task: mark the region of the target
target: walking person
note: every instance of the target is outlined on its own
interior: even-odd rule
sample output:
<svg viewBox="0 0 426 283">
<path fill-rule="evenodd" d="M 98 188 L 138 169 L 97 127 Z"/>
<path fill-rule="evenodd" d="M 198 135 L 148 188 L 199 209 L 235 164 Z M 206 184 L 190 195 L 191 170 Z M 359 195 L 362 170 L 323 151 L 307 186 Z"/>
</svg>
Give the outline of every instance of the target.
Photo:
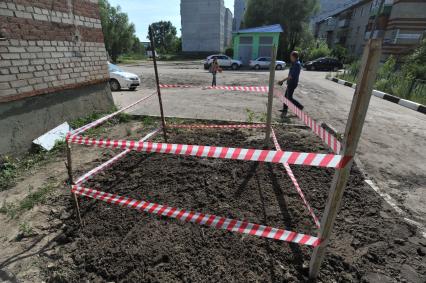
<svg viewBox="0 0 426 283">
<path fill-rule="evenodd" d="M 290 56 L 290 59 L 292 64 L 290 68 L 288 77 L 278 82 L 278 84 L 282 86 L 286 81 L 287 83 L 287 87 L 285 95 L 286 98 L 292 102 L 295 106 L 301 110 L 305 107 L 301 104 L 295 99 L 293 97 L 294 92 L 297 87 L 299 82 L 299 78 L 301 70 L 301 64 L 299 60 L 299 55 L 297 51 L 293 51 Z M 288 110 L 288 106 L 284 104 L 283 105 L 283 109 L 281 110 L 282 114 L 282 117 L 286 115 Z"/>
<path fill-rule="evenodd" d="M 217 85 L 217 81 L 216 76 L 217 78 L 217 72 L 221 72 L 222 70 L 219 65 L 217 59 L 215 58 L 212 63 L 210 68 L 210 72 L 212 73 L 213 78 L 212 83 L 212 87 Z"/>
</svg>

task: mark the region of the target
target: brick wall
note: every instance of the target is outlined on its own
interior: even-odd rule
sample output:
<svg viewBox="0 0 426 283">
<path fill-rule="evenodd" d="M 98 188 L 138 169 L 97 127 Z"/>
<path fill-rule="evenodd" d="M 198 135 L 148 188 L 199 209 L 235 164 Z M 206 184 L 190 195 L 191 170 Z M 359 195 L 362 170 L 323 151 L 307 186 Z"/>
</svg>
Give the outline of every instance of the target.
<svg viewBox="0 0 426 283">
<path fill-rule="evenodd" d="M 107 57 L 104 45 L 97 0 L 0 0 L 0 103 L 18 100 L 28 97 L 40 95 L 97 83 L 108 80 Z"/>
</svg>

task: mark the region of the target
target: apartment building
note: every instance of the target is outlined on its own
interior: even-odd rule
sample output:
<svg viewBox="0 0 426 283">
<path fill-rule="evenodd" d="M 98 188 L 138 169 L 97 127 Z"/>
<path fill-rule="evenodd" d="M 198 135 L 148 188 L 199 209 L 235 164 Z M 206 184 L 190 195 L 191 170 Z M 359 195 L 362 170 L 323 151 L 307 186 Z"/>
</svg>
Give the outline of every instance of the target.
<svg viewBox="0 0 426 283">
<path fill-rule="evenodd" d="M 234 16 L 233 27 L 233 31 L 239 31 L 244 20 L 244 18 L 248 0 L 235 0 L 234 3 Z"/>
<path fill-rule="evenodd" d="M 208 53 L 223 52 L 230 40 L 229 28 L 232 28 L 232 14 L 230 10 L 225 8 L 224 4 L 224 0 L 181 0 L 181 13 L 182 35 L 182 48 L 183 52 L 192 53 Z"/>
<path fill-rule="evenodd" d="M 426 38 L 426 0 L 394 0 L 392 5 L 385 6 L 384 13 L 389 15 L 386 23 L 386 28 L 384 32 L 384 39 L 385 43 L 383 47 L 383 52 L 386 56 L 392 54 L 396 56 L 404 55 L 412 50 L 424 38 Z"/>
<path fill-rule="evenodd" d="M 230 9 L 228 8 L 226 8 L 225 15 L 225 20 L 224 33 L 225 31 L 224 38 L 224 47 L 226 48 L 231 46 L 232 44 L 232 40 L 233 22 L 233 15 Z"/>
<path fill-rule="evenodd" d="M 108 81 L 109 77 L 106 54 L 97 0 L 63 0 L 59 1 L 43 0 L 34 1 L 14 0 L 0 0 L 0 154 L 17 154 L 30 148 L 32 140 L 49 130 L 63 123 L 86 115 L 95 111 L 106 111 L 112 109 L 113 103 Z"/>
<path fill-rule="evenodd" d="M 342 1 L 330 0 L 319 0 L 318 2 L 319 6 L 319 10 L 318 11 L 311 19 L 311 24 L 315 27 L 315 23 L 320 21 L 334 14 L 339 11 L 343 10 L 345 7 L 349 7 L 360 0 L 346 0 Z"/>
<path fill-rule="evenodd" d="M 337 45 L 345 46 L 351 55 L 358 56 L 362 55 L 363 48 L 367 40 L 371 37 L 383 37 L 383 60 L 391 55 L 401 58 L 416 48 L 421 41 L 425 37 L 426 27 L 426 1 L 422 0 L 386 0 L 381 8 L 381 0 L 362 0 L 350 6 L 340 10 L 316 23 L 315 32 L 316 38 L 325 40 L 331 48 Z M 371 32 L 374 26 L 377 15 L 377 25 L 373 35 Z"/>
</svg>

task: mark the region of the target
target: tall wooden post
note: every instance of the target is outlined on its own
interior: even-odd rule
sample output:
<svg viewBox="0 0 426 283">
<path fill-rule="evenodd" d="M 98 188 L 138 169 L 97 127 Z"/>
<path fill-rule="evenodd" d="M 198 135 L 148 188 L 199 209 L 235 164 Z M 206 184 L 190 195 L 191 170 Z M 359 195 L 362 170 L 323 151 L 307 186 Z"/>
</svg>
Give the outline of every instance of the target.
<svg viewBox="0 0 426 283">
<path fill-rule="evenodd" d="M 167 142 L 167 138 L 166 125 L 163 108 L 161 93 L 159 78 L 157 64 L 156 59 L 155 44 L 152 26 L 149 26 L 149 34 L 151 47 L 152 51 L 152 55 L 154 67 L 156 83 L 158 96 L 159 101 L 160 111 L 162 122 L 163 134 L 165 142 Z"/>
<path fill-rule="evenodd" d="M 265 147 L 269 147 L 270 143 L 271 128 L 272 118 L 273 96 L 274 91 L 275 75 L 276 62 L 277 52 L 277 47 L 274 45 L 272 48 L 272 52 L 270 69 L 269 84 L 268 100 L 267 111 L 266 134 L 265 139 Z"/>
<path fill-rule="evenodd" d="M 71 146 L 67 140 L 66 142 L 66 151 L 67 159 L 66 166 L 68 174 L 68 185 L 70 189 L 70 193 L 72 188 L 74 184 L 72 170 L 72 161 L 71 150 Z M 73 193 L 71 193 L 71 201 L 74 201 L 75 206 L 75 210 L 79 220 L 81 226 L 83 226 L 79 205 L 77 197 L 77 195 Z"/>
<path fill-rule="evenodd" d="M 370 100 L 381 54 L 381 39 L 370 39 L 365 47 L 357 85 L 351 107 L 346 127 L 341 155 L 353 157 L 356 153 L 357 146 L 361 135 Z M 331 187 L 323 217 L 322 218 L 320 231 L 318 237 L 323 240 L 320 245 L 316 247 L 311 258 L 309 274 L 311 279 L 315 279 L 319 272 L 332 231 L 337 214 L 340 207 L 343 195 L 354 159 L 345 167 L 336 171 Z"/>
</svg>

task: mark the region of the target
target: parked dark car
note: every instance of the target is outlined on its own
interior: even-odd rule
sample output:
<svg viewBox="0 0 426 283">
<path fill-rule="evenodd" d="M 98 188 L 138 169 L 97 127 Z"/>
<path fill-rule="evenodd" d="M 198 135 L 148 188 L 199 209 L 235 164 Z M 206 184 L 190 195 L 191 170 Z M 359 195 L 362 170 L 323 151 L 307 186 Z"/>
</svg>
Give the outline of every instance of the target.
<svg viewBox="0 0 426 283">
<path fill-rule="evenodd" d="M 304 66 L 308 71 L 314 70 L 331 71 L 336 71 L 343 68 L 343 64 L 336 59 L 332 58 L 322 57 L 324 58 L 319 58 L 305 63 Z"/>
</svg>

